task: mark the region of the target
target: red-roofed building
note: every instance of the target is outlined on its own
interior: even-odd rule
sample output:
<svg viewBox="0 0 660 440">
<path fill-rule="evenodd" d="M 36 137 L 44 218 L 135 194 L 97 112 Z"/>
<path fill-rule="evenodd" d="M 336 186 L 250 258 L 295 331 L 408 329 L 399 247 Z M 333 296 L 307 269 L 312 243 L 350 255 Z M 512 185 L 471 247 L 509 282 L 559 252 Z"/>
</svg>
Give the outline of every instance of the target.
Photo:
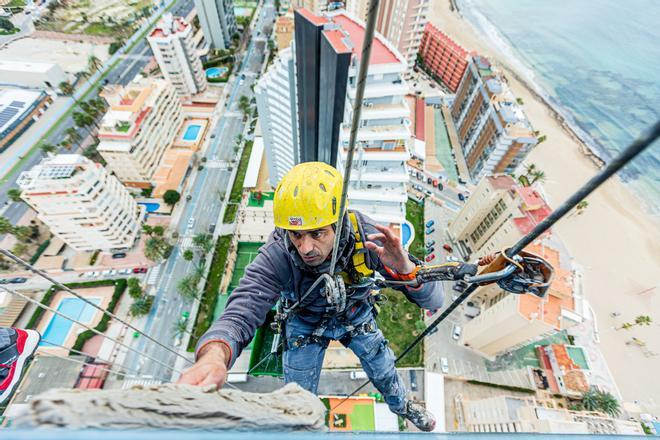
<svg viewBox="0 0 660 440">
<path fill-rule="evenodd" d="M 450 90 L 451 92 L 456 93 L 458 87 L 468 65 L 469 54 L 466 50 L 455 42 L 431 23 L 427 23 L 425 27 L 419 51 L 423 66 L 434 78 Z"/>
</svg>

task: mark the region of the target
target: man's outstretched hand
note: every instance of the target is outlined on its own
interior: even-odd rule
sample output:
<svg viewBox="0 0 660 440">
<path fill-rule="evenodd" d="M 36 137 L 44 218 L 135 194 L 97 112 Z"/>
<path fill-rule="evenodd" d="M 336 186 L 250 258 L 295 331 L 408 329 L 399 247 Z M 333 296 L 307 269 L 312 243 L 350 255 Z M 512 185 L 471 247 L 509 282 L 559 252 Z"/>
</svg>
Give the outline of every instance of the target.
<svg viewBox="0 0 660 440">
<path fill-rule="evenodd" d="M 390 228 L 380 225 L 374 225 L 381 232 L 367 235 L 367 240 L 365 246 L 370 250 L 375 251 L 383 264 L 400 274 L 407 274 L 412 273 L 416 266 L 408 257 L 407 253 L 404 251 L 399 239 Z M 382 247 L 373 242 L 377 240 L 381 242 Z"/>
<path fill-rule="evenodd" d="M 197 362 L 189 368 L 185 370 L 178 380 L 177 384 L 186 384 L 204 386 L 213 385 L 220 389 L 227 380 L 227 362 L 228 356 L 225 348 L 225 344 L 217 342 L 210 342 L 201 349 Z"/>
</svg>

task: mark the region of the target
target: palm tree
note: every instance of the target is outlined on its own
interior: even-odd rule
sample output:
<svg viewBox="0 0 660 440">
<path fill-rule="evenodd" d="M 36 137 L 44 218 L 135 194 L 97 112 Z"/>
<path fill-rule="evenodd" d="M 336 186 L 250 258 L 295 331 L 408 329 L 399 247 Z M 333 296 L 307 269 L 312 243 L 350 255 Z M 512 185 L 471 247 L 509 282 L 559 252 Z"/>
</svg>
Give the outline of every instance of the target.
<svg viewBox="0 0 660 440">
<path fill-rule="evenodd" d="M 187 329 L 187 324 L 186 320 L 182 319 L 177 321 L 176 321 L 173 326 L 173 330 L 174 330 L 176 336 L 181 336 L 185 333 L 186 334 L 191 334 Z"/>
<path fill-rule="evenodd" d="M 607 414 L 612 417 L 616 417 L 620 415 L 621 411 L 620 406 L 618 401 L 611 393 L 602 391 L 597 391 L 598 399 L 598 406 L 601 411 Z"/>
<path fill-rule="evenodd" d="M 68 81 L 62 81 L 59 85 L 59 87 L 63 94 L 68 96 L 72 96 L 74 92 L 74 88 L 70 82 Z"/>
<path fill-rule="evenodd" d="M 95 120 L 96 120 L 101 113 L 101 111 L 89 101 L 85 102 L 81 102 L 79 103 L 79 107 L 88 115 Z"/>
<path fill-rule="evenodd" d="M 152 261 L 158 261 L 168 257 L 173 247 L 162 237 L 150 237 L 145 244 L 144 253 L 146 257 Z"/>
<path fill-rule="evenodd" d="M 15 202 L 19 202 L 22 200 L 20 196 L 21 196 L 21 191 L 16 188 L 12 188 L 8 190 L 7 195 L 11 201 Z"/>
<path fill-rule="evenodd" d="M 19 241 L 23 242 L 28 241 L 32 234 L 32 229 L 26 226 L 15 226 L 11 232 Z"/>
<path fill-rule="evenodd" d="M 98 110 L 101 112 L 105 111 L 107 107 L 105 102 L 104 99 L 100 98 L 95 98 L 97 99 L 92 99 L 88 101 L 92 105 Z"/>
<path fill-rule="evenodd" d="M 142 296 L 136 299 L 130 307 L 129 312 L 131 316 L 142 316 L 148 314 L 151 309 L 153 301 L 153 296 Z"/>
<path fill-rule="evenodd" d="M 582 405 L 586 411 L 596 411 L 598 407 L 598 394 L 594 388 L 592 388 L 587 391 L 583 393 L 581 399 Z"/>
<path fill-rule="evenodd" d="M 54 145 L 47 143 L 43 143 L 40 147 L 41 150 L 46 154 L 52 153 L 56 151 L 57 149 L 58 148 Z"/>
<path fill-rule="evenodd" d="M 652 318 L 646 315 L 640 315 L 635 318 L 635 325 L 644 325 L 649 326 L 652 322 Z"/>
<path fill-rule="evenodd" d="M 99 58 L 91 54 L 88 58 L 88 70 L 93 71 L 97 71 L 101 68 L 102 64 Z"/>
<path fill-rule="evenodd" d="M 201 293 L 197 287 L 199 280 L 195 275 L 189 275 L 179 280 L 177 284 L 177 291 L 184 299 L 189 300 L 194 300 L 198 299 Z"/>
<path fill-rule="evenodd" d="M 182 255 L 185 261 L 192 261 L 194 257 L 194 254 L 192 250 L 188 249 L 184 251 Z"/>
<path fill-rule="evenodd" d="M 78 131 L 75 127 L 70 127 L 65 130 L 65 132 L 68 138 L 73 144 L 77 144 L 78 142 L 82 140 L 82 137 Z"/>
<path fill-rule="evenodd" d="M 80 128 L 87 130 L 89 134 L 93 133 L 89 127 L 94 122 L 92 118 L 88 115 L 84 113 L 79 112 L 75 111 L 72 115 L 75 125 Z"/>
<path fill-rule="evenodd" d="M 9 220 L 5 217 L 0 217 L 0 235 L 3 234 L 10 233 L 12 232 L 14 227 Z"/>
<path fill-rule="evenodd" d="M 153 227 L 147 224 L 143 224 L 142 227 L 142 231 L 147 235 L 152 235 L 153 233 Z"/>
<path fill-rule="evenodd" d="M 72 143 L 68 138 L 64 138 L 58 145 L 58 147 L 64 148 L 70 151 L 72 148 Z"/>
<path fill-rule="evenodd" d="M 204 254 L 208 254 L 212 250 L 214 245 L 213 242 L 213 235 L 201 233 L 194 236 L 193 239 L 193 244 L 198 247 L 201 248 Z"/>
<path fill-rule="evenodd" d="M 630 330 L 633 326 L 633 324 L 627 323 L 623 323 L 617 330 L 622 329 Z"/>
<path fill-rule="evenodd" d="M 535 183 L 536 182 L 544 183 L 546 179 L 545 172 L 540 170 L 536 171 L 532 172 L 534 173 L 529 174 L 532 178 L 530 182 L 530 185 Z"/>
<path fill-rule="evenodd" d="M 12 249 L 12 253 L 19 257 L 23 255 L 27 252 L 28 246 L 24 243 L 19 242 L 14 245 Z"/>
</svg>

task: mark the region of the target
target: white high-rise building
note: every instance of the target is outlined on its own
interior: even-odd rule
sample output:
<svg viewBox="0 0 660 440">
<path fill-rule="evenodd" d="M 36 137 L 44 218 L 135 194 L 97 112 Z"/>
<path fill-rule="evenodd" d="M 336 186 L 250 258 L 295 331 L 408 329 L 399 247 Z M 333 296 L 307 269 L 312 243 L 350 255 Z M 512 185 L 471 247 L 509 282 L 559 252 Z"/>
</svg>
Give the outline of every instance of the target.
<svg viewBox="0 0 660 440">
<path fill-rule="evenodd" d="M 193 38 L 193 27 L 180 17 L 174 17 L 170 14 L 165 14 L 147 38 L 163 75 L 175 88 L 180 96 L 188 98 L 207 89 L 207 82 L 201 61 L 197 55 Z"/>
<path fill-rule="evenodd" d="M 356 148 L 351 175 L 351 182 L 348 194 L 351 208 L 358 210 L 385 224 L 399 225 L 406 221 L 407 184 L 409 178 L 406 167 L 412 145 L 412 136 L 410 130 L 410 110 L 404 99 L 409 89 L 402 77 L 406 70 L 406 60 L 383 36 L 376 35 L 374 39 L 356 142 Z M 340 144 L 338 158 L 338 168 L 343 170 L 347 154 L 357 83 L 361 45 L 365 30 L 364 23 L 345 12 L 330 15 L 333 23 L 338 24 L 348 36 L 355 51 L 348 72 L 348 84 L 343 122 L 340 128 Z"/>
<path fill-rule="evenodd" d="M 232 36 L 237 32 L 237 24 L 234 12 L 233 0 L 195 0 L 195 6 L 206 41 L 210 43 L 215 48 L 229 48 Z"/>
<path fill-rule="evenodd" d="M 30 170 L 22 173 L 17 182 L 22 191 L 21 198 L 37 212 L 37 217 L 50 228 L 52 233 L 77 251 L 129 249 L 133 246 L 139 230 L 142 217 L 142 210 L 126 188 L 102 166 L 76 154 L 61 154 L 46 158 Z"/>
<path fill-rule="evenodd" d="M 182 124 L 183 118 L 181 102 L 174 89 L 164 79 L 143 79 L 125 86 L 117 85 L 107 86 L 101 94 L 111 106 L 101 121 L 98 136 L 100 142 L 96 149 L 106 161 L 109 169 L 127 186 L 139 188 L 147 188 L 152 186 L 151 178 L 159 165 L 166 149 L 170 146 Z"/>
<path fill-rule="evenodd" d="M 279 52 L 279 56 L 274 63 L 262 77 L 255 88 L 255 93 L 269 171 L 269 176 L 272 187 L 276 187 L 281 178 L 299 161 L 296 106 L 295 95 L 295 70 L 291 47 Z"/>
<path fill-rule="evenodd" d="M 380 2 L 376 23 L 376 31 L 381 34 L 396 47 L 406 60 L 410 69 L 414 66 L 416 57 L 422 38 L 427 21 L 427 14 L 429 10 L 430 0 L 384 0 Z M 366 20 L 367 16 L 369 0 L 348 0 L 345 7 L 350 13 L 355 14 L 360 20 Z"/>
</svg>

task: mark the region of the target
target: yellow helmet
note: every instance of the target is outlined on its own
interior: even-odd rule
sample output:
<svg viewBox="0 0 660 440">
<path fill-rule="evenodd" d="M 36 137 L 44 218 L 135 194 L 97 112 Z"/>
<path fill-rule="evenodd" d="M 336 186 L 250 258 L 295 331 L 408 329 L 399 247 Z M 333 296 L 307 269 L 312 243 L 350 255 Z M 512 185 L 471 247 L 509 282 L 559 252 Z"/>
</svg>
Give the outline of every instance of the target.
<svg viewBox="0 0 660 440">
<path fill-rule="evenodd" d="M 276 189 L 274 197 L 274 221 L 276 226 L 288 230 L 305 230 L 321 228 L 336 223 L 339 218 L 339 208 L 343 184 L 342 176 L 334 167 L 322 162 L 305 162 L 294 167 L 283 177 Z"/>
</svg>

